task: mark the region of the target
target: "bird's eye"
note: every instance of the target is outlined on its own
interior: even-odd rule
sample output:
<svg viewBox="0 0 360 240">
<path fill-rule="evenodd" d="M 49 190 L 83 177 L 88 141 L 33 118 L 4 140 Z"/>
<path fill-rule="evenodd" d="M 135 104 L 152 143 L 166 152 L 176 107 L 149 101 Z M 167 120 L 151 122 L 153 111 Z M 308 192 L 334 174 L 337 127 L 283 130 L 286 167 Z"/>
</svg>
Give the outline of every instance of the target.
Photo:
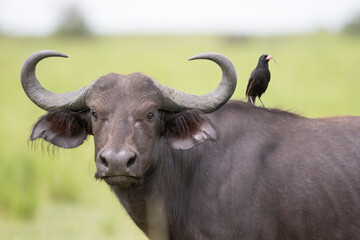
<svg viewBox="0 0 360 240">
<path fill-rule="evenodd" d="M 146 118 L 150 123 L 152 121 L 154 117 L 154 113 L 153 112 L 149 112 L 146 117 Z"/>
<path fill-rule="evenodd" d="M 96 111 L 95 110 L 91 110 L 91 115 L 94 121 L 97 121 L 99 117 Z"/>
</svg>

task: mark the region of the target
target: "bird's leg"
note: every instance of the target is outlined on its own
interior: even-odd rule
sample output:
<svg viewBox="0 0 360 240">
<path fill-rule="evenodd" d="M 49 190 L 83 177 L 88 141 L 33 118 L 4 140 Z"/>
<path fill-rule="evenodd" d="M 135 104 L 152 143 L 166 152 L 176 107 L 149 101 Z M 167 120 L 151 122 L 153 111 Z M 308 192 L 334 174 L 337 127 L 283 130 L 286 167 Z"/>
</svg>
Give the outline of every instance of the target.
<svg viewBox="0 0 360 240">
<path fill-rule="evenodd" d="M 254 104 L 254 102 L 251 96 L 249 96 L 250 101 L 253 106 Z"/>
<path fill-rule="evenodd" d="M 266 108 L 262 101 L 260 97 L 258 97 L 264 109 L 265 108 Z"/>
</svg>

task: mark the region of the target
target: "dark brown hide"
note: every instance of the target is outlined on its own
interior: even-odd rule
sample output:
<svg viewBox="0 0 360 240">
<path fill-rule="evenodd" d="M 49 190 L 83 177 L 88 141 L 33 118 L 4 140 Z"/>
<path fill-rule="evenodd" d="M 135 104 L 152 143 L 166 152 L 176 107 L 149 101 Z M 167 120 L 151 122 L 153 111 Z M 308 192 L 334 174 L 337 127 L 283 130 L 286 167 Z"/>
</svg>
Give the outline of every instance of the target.
<svg viewBox="0 0 360 240">
<path fill-rule="evenodd" d="M 57 133 L 63 143 L 68 137 L 81 135 L 89 129 L 94 136 L 97 172 L 96 176 L 109 184 L 135 223 L 152 239 L 299 239 L 359 239 L 360 232 L 360 117 L 344 117 L 317 119 L 309 119 L 285 112 L 257 108 L 240 101 L 231 101 L 218 110 L 210 114 L 204 114 L 194 110 L 172 113 L 159 110 L 162 98 L 148 76 L 137 73 L 124 76 L 115 74 L 106 75 L 95 82 L 89 97 L 87 113 L 66 112 L 59 115 L 71 120 L 56 120 L 57 114 L 50 113 L 36 124 L 33 133 L 33 138 L 40 137 L 55 144 L 60 141 L 51 141 L 49 134 Z M 69 127 L 68 122 L 77 122 Z M 91 122 L 91 128 L 85 123 Z"/>
</svg>

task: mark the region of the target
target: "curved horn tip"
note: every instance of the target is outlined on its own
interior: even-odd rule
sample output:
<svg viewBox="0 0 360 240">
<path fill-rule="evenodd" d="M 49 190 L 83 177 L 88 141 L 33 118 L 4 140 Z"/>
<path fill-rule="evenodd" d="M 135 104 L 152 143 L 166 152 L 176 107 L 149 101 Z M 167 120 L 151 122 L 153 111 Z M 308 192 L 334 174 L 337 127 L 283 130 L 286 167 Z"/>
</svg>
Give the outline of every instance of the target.
<svg viewBox="0 0 360 240">
<path fill-rule="evenodd" d="M 39 51 L 38 51 L 30 55 L 29 58 L 33 56 L 51 57 L 53 56 L 60 57 L 68 58 L 68 55 L 65 54 L 57 51 L 49 50 L 41 50 Z"/>
<path fill-rule="evenodd" d="M 60 52 L 49 50 L 41 50 L 31 54 L 31 55 L 27 57 L 22 66 L 21 71 L 21 75 L 26 74 L 28 74 L 28 71 L 35 66 L 42 60 L 45 58 L 52 57 L 61 57 L 68 58 L 68 56 L 67 55 Z"/>
<path fill-rule="evenodd" d="M 192 60 L 203 59 L 211 59 L 215 57 L 223 57 L 227 58 L 223 55 L 215 52 L 207 52 L 203 53 L 197 54 L 187 59 L 190 61 Z"/>
</svg>

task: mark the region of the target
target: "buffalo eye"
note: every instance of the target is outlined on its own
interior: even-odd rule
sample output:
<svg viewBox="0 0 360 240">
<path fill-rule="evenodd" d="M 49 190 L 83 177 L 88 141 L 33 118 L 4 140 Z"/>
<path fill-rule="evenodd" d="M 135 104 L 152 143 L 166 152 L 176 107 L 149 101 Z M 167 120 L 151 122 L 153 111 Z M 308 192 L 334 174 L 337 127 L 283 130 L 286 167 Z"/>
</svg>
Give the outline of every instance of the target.
<svg viewBox="0 0 360 240">
<path fill-rule="evenodd" d="M 149 112 L 146 117 L 147 121 L 151 122 L 152 120 L 153 122 L 154 114 L 153 112 Z"/>
<path fill-rule="evenodd" d="M 99 117 L 96 111 L 95 110 L 91 110 L 91 112 L 90 112 L 92 117 L 94 121 L 97 121 Z"/>
</svg>

